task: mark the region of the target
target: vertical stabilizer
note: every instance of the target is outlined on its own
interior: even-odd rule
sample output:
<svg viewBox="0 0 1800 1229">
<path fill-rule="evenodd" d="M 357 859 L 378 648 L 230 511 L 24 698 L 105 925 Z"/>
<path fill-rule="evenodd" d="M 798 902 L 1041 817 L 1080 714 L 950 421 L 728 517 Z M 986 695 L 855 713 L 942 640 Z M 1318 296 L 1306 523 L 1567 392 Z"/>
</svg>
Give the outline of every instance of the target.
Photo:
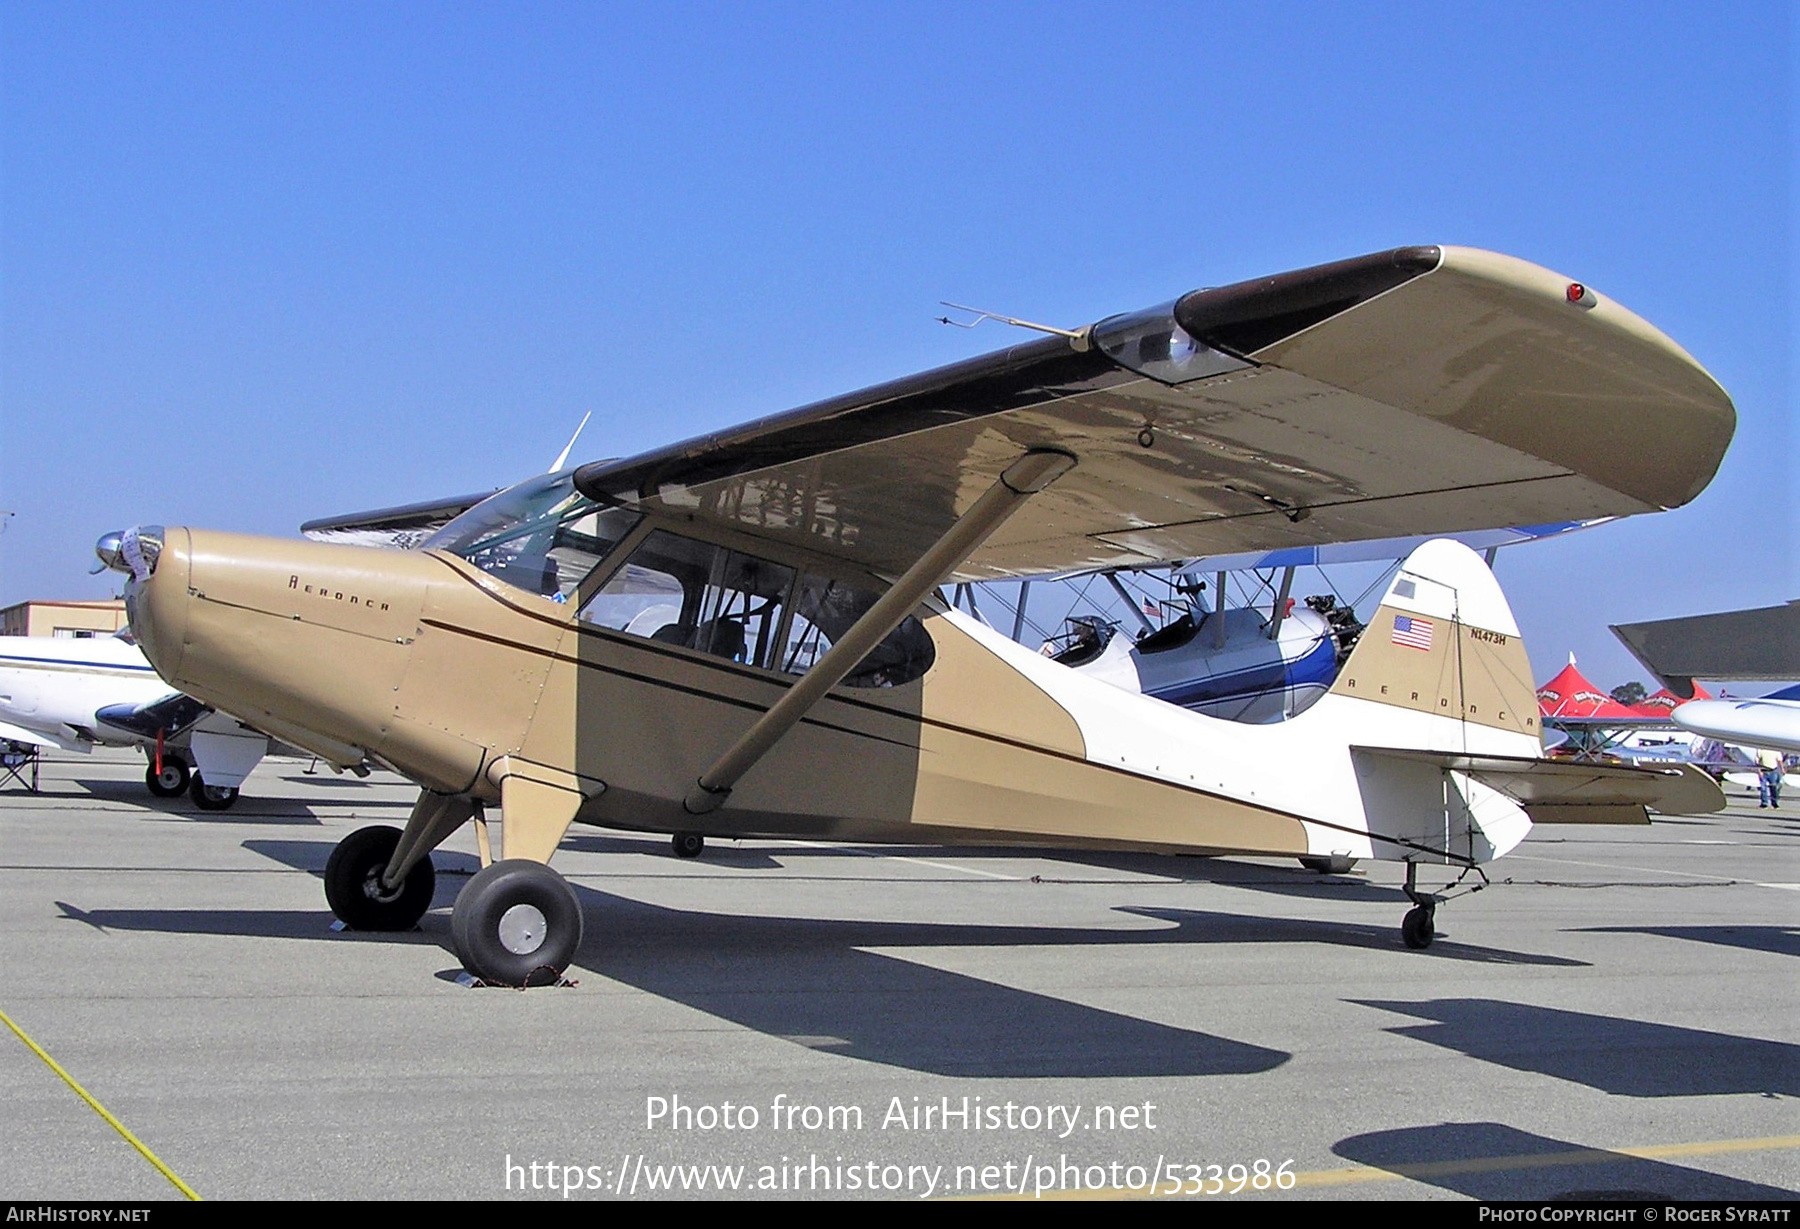
<svg viewBox="0 0 1800 1229">
<path fill-rule="evenodd" d="M 1529 661 L 1514 617 L 1493 574 L 1475 552 L 1450 540 L 1436 540 L 1418 547 L 1404 562 L 1332 688 L 1332 695 L 1365 701 L 1406 713 L 1449 719 L 1442 725 L 1433 724 L 1428 740 L 1411 746 L 1529 756 L 1541 753 L 1538 711 Z"/>
<path fill-rule="evenodd" d="M 1445 763 L 1410 761 L 1379 753 L 1383 749 L 1535 759 L 1543 753 L 1531 667 L 1514 618 L 1493 573 L 1473 550 L 1450 540 L 1435 540 L 1416 548 L 1402 565 L 1329 693 L 1316 707 L 1347 733 L 1366 819 L 1380 855 L 1434 859 L 1485 861 L 1511 850 L 1530 828 L 1529 818 L 1513 800 Z"/>
</svg>

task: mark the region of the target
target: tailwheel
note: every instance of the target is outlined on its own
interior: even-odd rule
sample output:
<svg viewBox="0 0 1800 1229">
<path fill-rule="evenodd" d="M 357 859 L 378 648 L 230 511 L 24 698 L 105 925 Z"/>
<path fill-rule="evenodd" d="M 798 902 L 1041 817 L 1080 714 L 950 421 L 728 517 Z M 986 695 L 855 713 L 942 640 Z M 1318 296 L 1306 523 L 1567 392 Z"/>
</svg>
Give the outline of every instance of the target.
<svg viewBox="0 0 1800 1229">
<path fill-rule="evenodd" d="M 473 876 L 457 897 L 452 916 L 453 947 L 469 973 L 486 983 L 516 987 L 557 983 L 580 946 L 583 926 L 582 910 L 572 888 L 561 875 L 540 863 L 522 859 L 508 859 L 491 864 Z"/>
<path fill-rule="evenodd" d="M 1340 875 L 1349 873 L 1356 865 L 1357 859 L 1341 854 L 1329 855 L 1302 855 L 1297 858 L 1303 868 L 1322 875 Z"/>
<path fill-rule="evenodd" d="M 1422 950 L 1430 946 L 1435 936 L 1435 909 L 1429 905 L 1419 905 L 1408 911 L 1403 920 L 1401 929 L 1403 940 L 1408 948 Z"/>
<path fill-rule="evenodd" d="M 399 931 L 411 929 L 430 907 L 435 889 L 435 874 L 429 856 L 418 861 L 399 885 L 390 889 L 381 884 L 382 875 L 400 839 L 400 829 L 379 825 L 359 829 L 340 841 L 328 859 L 325 874 L 326 897 L 334 914 L 350 929 L 370 931 Z"/>
<path fill-rule="evenodd" d="M 1403 941 L 1408 948 L 1422 950 L 1430 946 L 1435 937 L 1435 908 L 1443 897 L 1419 891 L 1417 884 L 1418 862 L 1407 861 L 1403 891 L 1414 907 L 1404 916 L 1401 929 Z"/>
<path fill-rule="evenodd" d="M 672 835 L 672 848 L 675 855 L 680 858 L 689 859 L 700 857 L 705 847 L 705 841 L 702 834 L 690 832 L 683 832 Z"/>
<path fill-rule="evenodd" d="M 160 772 L 154 760 L 147 767 L 145 777 L 146 785 L 153 795 L 164 798 L 177 797 L 189 788 L 190 770 L 185 762 L 171 754 L 163 757 Z"/>
<path fill-rule="evenodd" d="M 239 789 L 235 787 L 220 787 L 206 784 L 198 771 L 191 774 L 189 793 L 192 800 L 201 810 L 218 811 L 229 809 L 239 797 Z"/>
</svg>

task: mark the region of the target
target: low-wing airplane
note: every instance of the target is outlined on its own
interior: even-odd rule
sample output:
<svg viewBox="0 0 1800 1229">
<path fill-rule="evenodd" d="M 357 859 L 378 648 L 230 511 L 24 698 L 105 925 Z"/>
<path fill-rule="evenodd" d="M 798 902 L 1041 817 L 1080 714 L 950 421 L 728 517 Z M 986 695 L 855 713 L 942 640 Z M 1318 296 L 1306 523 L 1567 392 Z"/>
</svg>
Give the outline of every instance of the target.
<svg viewBox="0 0 1800 1229">
<path fill-rule="evenodd" d="M 1330 693 L 1293 721 L 1260 727 L 1210 719 L 1082 676 L 947 608 L 938 586 L 1340 541 L 1631 514 L 1683 505 L 1710 481 L 1735 426 L 1731 400 L 1689 355 L 1638 317 L 1568 278 L 1510 258 L 1463 248 L 1412 247 L 1216 289 L 641 455 L 534 478 L 476 505 L 409 553 L 149 526 L 126 533 L 130 619 L 158 671 L 181 688 L 341 765 L 375 757 L 423 787 L 406 829 L 362 828 L 339 843 L 325 873 L 329 904 L 352 929 L 410 929 L 433 899 L 432 849 L 470 820 L 487 860 L 487 808 L 499 804 L 502 851 L 461 890 L 451 916 L 454 950 L 477 978 L 516 985 L 556 976 L 576 954 L 584 922 L 574 890 L 547 864 L 573 820 L 698 840 L 719 835 L 1378 858 L 1406 863 L 1406 943 L 1429 945 L 1439 896 L 1418 889 L 1419 864 L 1474 869 L 1514 847 L 1536 817 L 1643 822 L 1646 810 L 1712 810 L 1723 800 L 1699 775 L 1543 761 L 1529 666 L 1507 603 L 1480 557 L 1456 544 L 1426 543 L 1408 558 Z"/>
<path fill-rule="evenodd" d="M 86 753 L 95 745 L 136 745 L 146 750 L 146 786 L 158 797 L 175 797 L 186 791 L 202 810 L 226 810 L 236 801 L 241 783 L 268 752 L 268 737 L 174 689 L 162 680 L 137 645 L 119 636 L 80 638 L 0 636 L 0 742 Z"/>
</svg>

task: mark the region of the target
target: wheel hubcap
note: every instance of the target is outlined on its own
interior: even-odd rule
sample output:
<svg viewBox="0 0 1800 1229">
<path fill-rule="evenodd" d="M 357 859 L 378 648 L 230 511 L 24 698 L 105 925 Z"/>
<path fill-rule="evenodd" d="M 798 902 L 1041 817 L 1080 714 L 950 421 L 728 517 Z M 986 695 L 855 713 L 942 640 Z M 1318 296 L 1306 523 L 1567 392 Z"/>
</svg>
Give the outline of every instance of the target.
<svg viewBox="0 0 1800 1229">
<path fill-rule="evenodd" d="M 404 887 L 404 882 L 390 891 L 382 886 L 382 876 L 386 862 L 371 868 L 363 883 L 364 893 L 372 901 L 383 904 L 393 903 L 399 897 Z"/>
<path fill-rule="evenodd" d="M 500 919 L 498 931 L 501 944 L 510 952 L 516 955 L 528 955 L 539 949 L 545 941 L 547 926 L 544 914 L 533 905 L 521 903 L 508 908 Z"/>
</svg>

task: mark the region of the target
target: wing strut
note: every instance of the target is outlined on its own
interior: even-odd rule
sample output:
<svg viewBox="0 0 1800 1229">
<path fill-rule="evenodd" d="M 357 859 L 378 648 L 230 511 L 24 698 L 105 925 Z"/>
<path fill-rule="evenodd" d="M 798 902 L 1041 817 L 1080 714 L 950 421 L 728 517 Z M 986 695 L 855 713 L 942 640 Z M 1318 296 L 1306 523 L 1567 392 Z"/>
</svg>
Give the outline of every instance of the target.
<svg viewBox="0 0 1800 1229">
<path fill-rule="evenodd" d="M 1292 565 L 1284 569 L 1282 581 L 1272 609 L 1272 615 L 1267 640 L 1276 641 L 1287 611 L 1288 602 L 1296 570 Z"/>
<path fill-rule="evenodd" d="M 1120 599 L 1132 613 L 1140 625 L 1144 635 L 1149 635 L 1154 629 L 1134 598 L 1125 589 L 1114 572 L 1103 573 L 1107 581 Z"/>
<path fill-rule="evenodd" d="M 1074 466 L 1077 458 L 1061 450 L 1033 449 L 1020 456 L 993 484 L 822 657 L 699 778 L 684 800 L 684 808 L 691 814 L 707 814 L 723 804 L 734 786 L 814 704 L 844 677 L 1025 502 Z"/>
</svg>

